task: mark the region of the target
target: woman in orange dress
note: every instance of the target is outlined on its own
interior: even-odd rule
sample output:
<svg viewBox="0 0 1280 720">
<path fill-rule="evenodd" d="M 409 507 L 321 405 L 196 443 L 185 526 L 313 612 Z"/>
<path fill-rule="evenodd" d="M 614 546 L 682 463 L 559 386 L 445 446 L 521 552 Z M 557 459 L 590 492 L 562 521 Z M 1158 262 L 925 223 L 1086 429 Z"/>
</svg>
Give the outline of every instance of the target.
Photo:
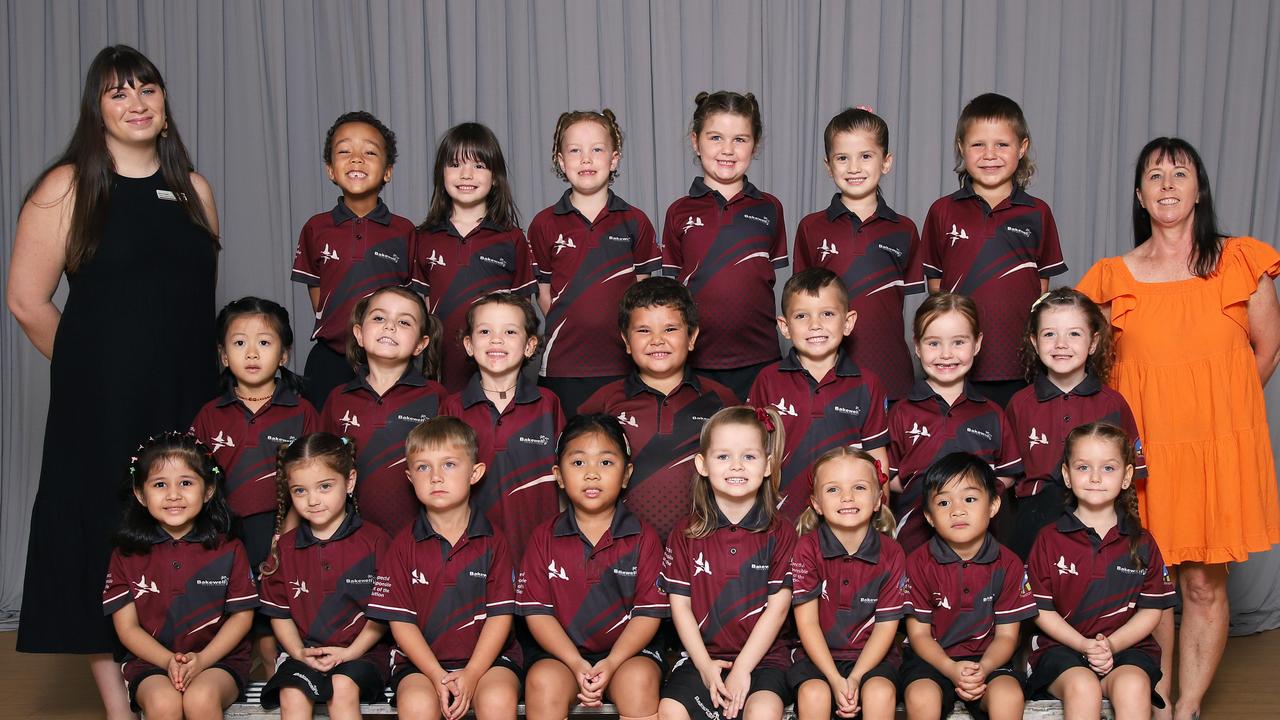
<svg viewBox="0 0 1280 720">
<path fill-rule="evenodd" d="M 1227 564 L 1280 543 L 1280 504 L 1262 389 L 1280 362 L 1280 307 L 1273 278 L 1280 274 L 1280 252 L 1252 237 L 1224 237 L 1217 229 L 1208 178 L 1195 148 L 1179 138 L 1157 138 L 1144 146 L 1136 165 L 1133 215 L 1136 247 L 1124 255 L 1099 261 L 1083 277 L 1078 288 L 1108 310 L 1115 335 L 1117 358 L 1111 381 L 1132 406 L 1150 470 L 1150 481 L 1139 487 L 1141 513 L 1168 563 L 1176 565 L 1183 605 L 1179 667 L 1180 697 L 1172 709 L 1175 719 L 1196 718 L 1225 646 L 1228 627 Z M 1173 636 L 1172 612 L 1167 614 L 1160 632 L 1165 676 L 1156 689 L 1168 698 Z"/>
</svg>

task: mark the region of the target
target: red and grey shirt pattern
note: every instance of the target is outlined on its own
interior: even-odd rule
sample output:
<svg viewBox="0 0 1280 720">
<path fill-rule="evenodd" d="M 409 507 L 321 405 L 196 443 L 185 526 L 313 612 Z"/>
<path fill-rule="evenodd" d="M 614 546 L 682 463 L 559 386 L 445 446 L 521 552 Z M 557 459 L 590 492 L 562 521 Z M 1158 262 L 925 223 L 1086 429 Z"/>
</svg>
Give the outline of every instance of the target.
<svg viewBox="0 0 1280 720">
<path fill-rule="evenodd" d="M 243 544 L 239 540 L 220 537 L 215 548 L 207 550 L 202 543 L 175 539 L 158 528 L 149 552 L 125 555 L 117 548 L 111 556 L 103 594 L 104 614 L 110 616 L 129 604 L 134 604 L 140 626 L 168 650 L 175 653 L 200 652 L 212 641 L 229 615 L 258 607 L 259 599 Z M 250 666 L 249 642 L 246 637 L 221 662 L 236 670 L 246 680 Z M 132 682 L 152 665 L 126 651 L 123 670 L 126 681 Z"/>
<path fill-rule="evenodd" d="M 1055 220 L 1047 204 L 1016 186 L 1010 196 L 991 209 L 974 191 L 968 181 L 957 191 L 934 202 L 928 213 L 921 234 L 925 277 L 940 280 L 942 290 L 968 295 L 975 301 L 984 338 L 984 352 L 975 359 L 971 379 L 982 381 L 1020 379 L 1024 372 L 1018 355 L 1032 303 L 1041 295 L 1041 280 L 1068 271 L 1062 257 Z"/>
<path fill-rule="evenodd" d="M 513 557 L 513 563 L 518 563 L 532 531 L 559 512 L 559 494 L 551 469 L 554 465 L 557 440 L 566 422 L 557 397 L 547 389 L 538 387 L 523 376 L 518 377 L 513 400 L 501 414 L 486 396 L 478 373 L 473 375 L 463 391 L 447 398 L 439 414 L 458 417 L 473 428 L 477 436 L 479 460 L 486 465 L 485 476 L 472 490 L 472 502 L 502 534 Z"/>
<path fill-rule="evenodd" d="M 273 397 L 254 414 L 236 396 L 233 388 L 205 405 L 195 417 L 192 430 L 198 439 L 209 447 L 213 457 L 223 471 L 228 502 L 233 513 L 241 517 L 275 511 L 277 506 L 276 473 L 276 452 L 278 447 L 320 429 L 319 417 L 310 403 L 279 382 Z"/>
<path fill-rule="evenodd" d="M 808 505 L 810 467 L 815 460 L 828 450 L 843 446 L 871 450 L 889 445 L 887 412 L 888 401 L 876 377 L 862 372 L 849 355 L 840 349 L 835 366 L 820 380 L 813 378 L 802 365 L 796 352 L 793 348 L 780 362 L 765 368 L 757 377 L 749 393 L 748 404 L 773 407 L 782 418 L 786 441 L 782 463 L 779 513 L 786 522 L 794 523 Z"/>
<path fill-rule="evenodd" d="M 820 626 L 835 661 L 855 661 L 860 654 L 877 623 L 899 621 L 904 615 L 907 586 L 905 554 L 897 542 L 870 528 L 860 547 L 850 555 L 823 520 L 814 531 L 800 537 L 791 566 L 794 586 L 792 604 L 796 606 L 817 600 Z M 807 658 L 801 645 L 795 652 L 795 659 Z"/>
<path fill-rule="evenodd" d="M 950 405 L 923 380 L 917 383 L 905 399 L 893 405 L 889 413 L 889 445 L 890 475 L 897 474 L 903 491 L 894 495 L 893 513 L 898 520 L 897 539 L 907 553 L 911 553 L 934 534 L 922 516 L 923 474 L 937 459 L 953 452 L 963 451 L 976 455 L 991 465 L 997 476 L 1017 478 L 1024 470 L 1015 436 L 1004 413 L 997 404 L 985 398 L 968 382 L 954 405 Z"/>
<path fill-rule="evenodd" d="M 736 369 L 774 360 L 780 355 L 776 331 L 774 288 L 776 269 L 787 266 L 787 245 L 782 204 L 775 198 L 746 181 L 741 192 L 729 200 L 707 186 L 701 176 L 694 179 L 688 195 L 675 201 L 667 210 L 663 231 L 662 249 L 664 267 L 689 289 L 700 311 L 700 337 L 689 364 L 698 369 Z"/>
<path fill-rule="evenodd" d="M 539 212 L 529 225 L 529 241 L 534 258 L 537 281 L 550 286 L 551 304 L 546 316 L 546 339 L 541 375 L 549 377 L 596 377 L 624 375 L 631 365 L 616 325 L 616 307 L 638 274 L 652 275 L 661 269 L 662 260 L 652 223 L 644 213 L 609 191 L 605 208 L 594 221 L 587 219 L 571 203 L 568 189 L 556 204 Z"/>
<path fill-rule="evenodd" d="M 442 375 L 443 383 L 450 392 L 460 391 L 475 368 L 465 353 L 460 338 L 465 328 L 466 314 L 476 299 L 497 291 L 529 292 L 534 283 L 533 264 L 528 242 L 519 227 L 502 228 L 486 218 L 464 238 L 448 219 L 414 236 L 412 279 L 413 288 L 427 296 L 429 311 L 442 320 L 444 346 Z"/>
<path fill-rule="evenodd" d="M 906 295 L 924 292 L 925 286 L 921 256 L 921 245 L 915 224 L 908 218 L 895 212 L 880 197 L 874 214 L 864 222 L 846 208 L 837 192 L 826 210 L 812 213 L 801 219 L 794 242 L 793 261 L 796 272 L 812 267 L 823 267 L 837 274 L 848 287 L 850 308 L 858 313 L 855 332 L 845 338 L 844 346 L 859 366 L 871 372 L 880 379 L 891 399 L 903 398 L 914 383 L 912 362 L 904 334 L 904 300 Z"/>
<path fill-rule="evenodd" d="M 905 613 L 921 622 L 931 625 L 931 634 L 951 658 L 981 656 L 993 640 L 995 625 L 1021 622 L 1036 617 L 1038 611 L 1023 564 L 1016 554 L 1001 545 L 988 534 L 977 554 L 970 560 L 962 560 L 950 546 L 939 537 L 934 537 L 907 557 L 908 589 Z"/>
<path fill-rule="evenodd" d="M 356 498 L 365 521 L 373 523 L 392 536 L 410 526 L 420 506 L 405 472 L 407 468 L 404 443 L 409 432 L 418 424 L 441 414 L 440 407 L 447 395 L 442 385 L 424 377 L 417 369 L 412 367 L 381 397 L 367 382 L 367 368 L 362 369 L 353 380 L 334 389 L 323 406 L 321 426 L 326 431 L 351 438 L 356 444 L 357 454 Z"/>
<path fill-rule="evenodd" d="M 634 471 L 629 485 L 622 495 L 628 509 L 657 531 L 660 538 L 669 536 L 672 529 L 691 512 L 691 483 L 693 475 L 693 458 L 698 453 L 701 428 L 716 411 L 740 403 L 731 390 L 719 383 L 696 375 L 686 366 L 684 380 L 670 395 L 665 395 L 644 383 L 635 370 L 625 378 L 603 386 L 578 408 L 581 413 L 605 413 L 616 417 L 624 429 L 630 444 Z"/>
<path fill-rule="evenodd" d="M 340 198 L 333 210 L 311 217 L 301 230 L 292 271 L 292 280 L 320 290 L 320 303 L 312 339 L 323 342 L 340 354 L 345 354 L 352 311 L 359 300 L 386 286 L 404 286 L 410 283 L 411 237 L 414 231 L 413 223 L 405 218 L 393 215 L 382 201 L 367 216 L 357 217 Z"/>
<path fill-rule="evenodd" d="M 1092 638 L 1099 634 L 1110 635 L 1127 623 L 1138 609 L 1151 608 L 1162 609 L 1175 606 L 1176 589 L 1156 543 L 1149 533 L 1133 527 L 1124 516 L 1118 517 L 1118 524 L 1101 537 L 1068 511 L 1058 521 L 1040 531 L 1029 557 L 1027 567 L 1033 593 L 1039 609 L 1057 612 L 1074 628 L 1086 637 Z M 1041 632 L 1033 636 L 1031 662 L 1033 666 L 1047 649 L 1058 643 Z M 1133 646 L 1159 663 L 1160 646 L 1149 636 Z M 1137 551 L 1145 567 L 1136 567 L 1130 557 L 1129 542 L 1133 532 L 1142 532 Z"/>
<path fill-rule="evenodd" d="M 1105 422 L 1121 427 L 1132 440 L 1137 454 L 1133 479 L 1146 479 L 1147 467 L 1133 414 L 1127 402 L 1119 392 L 1102 384 L 1097 377 L 1090 374 L 1069 392 L 1064 392 L 1044 375 L 1040 373 L 1031 385 L 1014 393 L 1005 411 L 1018 443 L 1026 474 L 1014 486 L 1016 497 L 1026 497 L 1038 494 L 1050 483 L 1061 485 L 1063 481 L 1061 469 L 1063 463 L 1066 437 L 1075 427 L 1094 422 Z"/>
<path fill-rule="evenodd" d="M 468 527 L 455 546 L 433 529 L 424 511 L 420 509 L 412 526 L 399 534 L 392 543 L 390 550 L 380 562 L 367 612 L 370 618 L 387 622 L 405 622 L 418 627 L 438 661 L 446 668 L 463 667 L 474 651 L 486 619 L 491 616 L 515 614 L 514 571 L 505 543 L 494 531 L 483 515 L 473 508 Z M 399 649 L 391 653 L 395 671 L 411 662 Z M 509 655 L 515 648 L 510 638 L 502 654 Z"/>
<path fill-rule="evenodd" d="M 532 533 L 515 586 L 518 611 L 523 616 L 552 615 L 583 654 L 607 653 L 621 636 L 630 620 L 635 617 L 665 618 L 670 616 L 669 598 L 658 589 L 657 581 L 661 566 L 662 543 L 655 532 L 619 503 L 609 530 L 593 545 L 580 531 L 573 508 L 542 524 Z"/>
<path fill-rule="evenodd" d="M 778 519 L 771 520 L 758 502 L 736 526 L 717 507 L 718 527 L 709 536 L 691 539 L 686 533 L 687 522 L 677 526 L 669 538 L 658 586 L 665 594 L 689 596 L 694 616 L 700 619 L 701 636 L 707 651 L 713 659 L 734 660 L 745 644 L 772 594 L 792 588 L 791 560 L 797 540 L 794 528 Z M 785 668 L 790 664 L 786 646 L 780 632 L 761 662 L 761 666 Z"/>
</svg>

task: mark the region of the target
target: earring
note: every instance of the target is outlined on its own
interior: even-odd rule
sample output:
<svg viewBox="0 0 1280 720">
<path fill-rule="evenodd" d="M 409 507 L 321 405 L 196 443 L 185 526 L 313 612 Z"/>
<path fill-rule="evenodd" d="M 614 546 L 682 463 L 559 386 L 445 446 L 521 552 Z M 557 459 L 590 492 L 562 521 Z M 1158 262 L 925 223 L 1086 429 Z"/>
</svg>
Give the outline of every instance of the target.
<svg viewBox="0 0 1280 720">
<path fill-rule="evenodd" d="M 168 133 L 168 125 L 166 120 L 166 122 L 160 133 L 160 137 L 164 138 L 168 138 L 169 134 Z"/>
</svg>

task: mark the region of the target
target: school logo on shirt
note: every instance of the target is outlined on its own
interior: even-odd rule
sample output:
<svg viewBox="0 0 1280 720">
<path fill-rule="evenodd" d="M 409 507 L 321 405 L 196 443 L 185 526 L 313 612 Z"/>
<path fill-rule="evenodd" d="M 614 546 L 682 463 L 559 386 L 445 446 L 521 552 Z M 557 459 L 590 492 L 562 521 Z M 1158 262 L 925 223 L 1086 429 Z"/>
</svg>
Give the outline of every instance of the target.
<svg viewBox="0 0 1280 720">
<path fill-rule="evenodd" d="M 948 598 L 940 593 L 935 592 L 933 595 L 934 603 L 935 607 L 950 610 L 951 608 Z"/>
<path fill-rule="evenodd" d="M 431 268 L 438 267 L 436 266 L 443 267 L 447 265 L 444 256 L 440 255 L 434 248 L 427 260 L 427 262 Z"/>
<path fill-rule="evenodd" d="M 507 260 L 500 258 L 492 258 L 482 254 L 478 256 L 481 261 L 507 269 Z"/>
<path fill-rule="evenodd" d="M 526 437 L 522 436 L 517 436 L 517 440 L 522 443 L 535 445 L 546 446 L 549 444 L 550 440 L 549 436 L 545 435 L 540 435 L 536 437 Z"/>
<path fill-rule="evenodd" d="M 704 224 L 701 218 L 696 216 L 690 216 L 687 220 L 682 229 L 682 234 L 694 227 L 703 227 Z"/>
<path fill-rule="evenodd" d="M 558 568 L 553 558 L 548 566 L 548 579 L 558 579 L 567 581 L 569 580 L 565 567 L 559 567 Z"/>
<path fill-rule="evenodd" d="M 338 253 L 326 243 L 324 248 L 321 253 L 324 263 L 331 261 L 337 262 L 339 259 Z"/>
<path fill-rule="evenodd" d="M 913 422 L 912 429 L 907 430 L 907 434 L 911 437 L 913 446 L 921 438 L 927 438 L 931 437 L 929 432 L 927 426 L 922 426 L 917 422 Z"/>
<path fill-rule="evenodd" d="M 1011 232 L 1019 235 L 1025 238 L 1030 238 L 1032 234 L 1031 230 L 1026 228 L 1021 228 L 1010 225 L 1006 225 L 1003 229 L 1008 232 Z"/>
<path fill-rule="evenodd" d="M 1060 576 L 1063 575 L 1069 574 L 1073 576 L 1078 576 L 1077 568 L 1075 563 L 1068 564 L 1064 556 L 1061 555 L 1055 566 L 1058 570 Z"/>
<path fill-rule="evenodd" d="M 398 254 L 387 254 L 380 251 L 374 251 L 373 254 L 376 257 L 395 263 L 399 263 L 400 259 Z"/>
<path fill-rule="evenodd" d="M 783 416 L 798 417 L 794 404 L 788 404 L 785 400 L 785 398 L 780 398 L 778 402 L 770 405 L 775 409 Z"/>
<path fill-rule="evenodd" d="M 576 245 L 571 237 L 567 237 L 560 233 L 553 246 L 557 255 L 564 249 L 576 249 Z"/>
<path fill-rule="evenodd" d="M 883 244 L 878 242 L 876 247 L 884 252 L 892 255 L 897 258 L 901 259 L 904 255 L 903 251 L 899 248 Z"/>
<path fill-rule="evenodd" d="M 309 594 L 309 590 L 307 587 L 305 580 L 290 581 L 290 586 L 293 588 L 294 592 L 292 597 L 296 599 L 302 594 Z"/>
<path fill-rule="evenodd" d="M 857 406 L 849 408 L 838 405 L 833 405 L 834 412 L 854 416 L 860 416 L 861 412 L 861 408 Z"/>
<path fill-rule="evenodd" d="M 712 573 L 711 567 L 709 561 L 705 559 L 704 555 L 701 551 L 694 561 L 695 569 L 694 574 L 695 578 L 699 574 L 706 574 L 711 575 Z"/>
<path fill-rule="evenodd" d="M 148 585 L 144 574 L 137 582 L 133 583 L 134 589 L 134 598 L 137 599 L 148 593 L 159 593 L 158 587 L 155 581 L 151 581 Z"/>
<path fill-rule="evenodd" d="M 1024 577 L 1023 577 L 1021 593 L 1023 595 L 1028 595 L 1032 594 L 1032 587 L 1030 581 L 1028 572 L 1024 569 Z"/>
<path fill-rule="evenodd" d="M 429 585 L 429 582 L 424 573 L 417 569 L 411 569 L 411 585 Z"/>
<path fill-rule="evenodd" d="M 910 583 L 907 576 L 904 575 L 900 577 L 898 584 L 898 592 L 903 595 L 910 595 Z"/>
<path fill-rule="evenodd" d="M 634 415 L 627 415 L 626 411 L 622 411 L 618 414 L 617 418 L 620 423 L 632 427 L 638 427 L 638 424 Z"/>
<path fill-rule="evenodd" d="M 343 425 L 344 433 L 352 427 L 361 427 L 359 420 L 357 415 L 347 410 L 344 413 L 340 421 Z"/>
<path fill-rule="evenodd" d="M 1042 432 L 1038 434 L 1035 427 L 1032 427 L 1029 436 L 1029 448 L 1033 448 L 1037 445 L 1047 445 L 1047 435 Z"/>
<path fill-rule="evenodd" d="M 830 242 L 824 237 L 819 247 L 820 255 L 820 262 L 824 262 L 829 255 L 838 255 L 840 254 L 835 243 L 834 242 Z"/>
<path fill-rule="evenodd" d="M 766 226 L 770 226 L 771 222 L 769 218 L 744 213 L 743 218 L 751 220 L 762 224 Z"/>
<path fill-rule="evenodd" d="M 220 430 L 216 436 L 212 440 L 212 452 L 216 452 L 225 447 L 235 448 L 235 444 L 231 436 Z"/>
<path fill-rule="evenodd" d="M 950 246 L 954 246 L 957 240 L 968 240 L 969 238 L 965 229 L 959 228 L 953 223 L 951 231 L 946 234 L 946 236 L 950 241 Z"/>
<path fill-rule="evenodd" d="M 830 599 L 828 595 L 827 588 L 827 581 L 823 580 L 820 587 L 820 598 L 823 600 L 829 601 Z"/>
<path fill-rule="evenodd" d="M 611 241 L 620 242 L 625 242 L 629 243 L 633 239 L 629 236 L 623 236 L 607 235 L 607 239 Z"/>
</svg>

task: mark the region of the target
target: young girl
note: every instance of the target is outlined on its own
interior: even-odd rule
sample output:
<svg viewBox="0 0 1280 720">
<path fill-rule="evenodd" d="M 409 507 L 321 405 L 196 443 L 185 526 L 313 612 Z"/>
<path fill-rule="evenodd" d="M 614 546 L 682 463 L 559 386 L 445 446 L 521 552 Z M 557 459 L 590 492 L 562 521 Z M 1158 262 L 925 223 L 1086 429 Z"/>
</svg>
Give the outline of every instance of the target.
<svg viewBox="0 0 1280 720">
<path fill-rule="evenodd" d="M 780 466 L 785 440 L 780 417 L 774 409 L 734 406 L 715 413 L 704 426 L 694 461 L 693 514 L 671 533 L 658 586 L 670 596 L 671 613 L 683 650 L 663 690 L 658 713 L 663 720 L 680 720 L 708 716 L 718 708 L 723 717 L 734 718 L 745 712 L 755 718 L 780 718 L 790 699 L 785 670 L 791 664 L 779 634 L 786 620 L 791 599 L 791 558 L 796 542 L 795 529 L 774 517 L 779 497 Z"/>
<path fill-rule="evenodd" d="M 1118 426 L 1096 422 L 1074 428 L 1067 437 L 1065 459 L 1061 471 L 1070 494 L 1070 509 L 1038 535 L 1028 560 L 1027 572 L 1040 612 L 1035 622 L 1041 632 L 1033 638 L 1028 695 L 1043 691 L 1063 701 L 1065 717 L 1100 717 L 1102 697 L 1110 699 L 1117 720 L 1151 717 L 1152 704 L 1163 709 L 1164 700 L 1152 692 L 1160 678 L 1160 647 L 1152 637 L 1164 609 L 1175 605 L 1175 588 L 1155 541 L 1142 527 L 1134 484 L 1135 454 L 1130 437 Z"/>
<path fill-rule="evenodd" d="M 972 99 L 965 107 L 957 122 L 955 140 L 956 171 L 962 188 L 936 201 L 930 208 L 922 230 L 924 272 L 931 293 L 943 290 L 971 296 L 979 307 L 982 327 L 987 330 L 989 351 L 975 367 L 972 380 L 992 399 L 1003 407 L 1014 392 L 1024 386 L 1017 350 L 1031 302 L 1048 289 L 1048 278 L 1066 272 L 1053 216 L 1047 204 L 1024 191 L 1035 169 L 1029 153 L 1031 143 L 1027 122 L 1016 101 L 990 92 Z"/>
<path fill-rule="evenodd" d="M 412 488 L 404 479 L 404 438 L 418 423 L 436 416 L 446 395 L 442 385 L 428 378 L 438 371 L 440 356 L 427 348 L 439 345 L 439 321 L 428 313 L 421 296 L 407 289 L 395 286 L 381 289 L 358 303 L 353 311 L 348 358 L 358 377 L 334 389 L 323 409 L 321 425 L 325 431 L 349 437 L 356 443 L 359 480 L 355 493 L 363 509 L 364 518 L 393 536 L 410 525 L 417 512 Z M 427 351 L 426 362 L 416 360 Z"/>
<path fill-rule="evenodd" d="M 194 435 L 170 432 L 147 439 L 129 465 L 130 485 L 135 502 L 127 503 L 103 590 L 103 611 L 112 617 L 116 632 L 126 652 L 122 668 L 133 709 L 151 717 L 219 717 L 242 691 L 250 671 L 250 649 L 246 637 L 258 599 L 242 542 L 226 537 L 230 516 L 219 482 L 219 469 Z"/>
<path fill-rule="evenodd" d="M 585 706 L 600 706 L 607 694 L 621 718 L 657 718 L 663 659 L 654 642 L 661 620 L 670 614 L 669 602 L 657 588 L 662 544 L 656 533 L 618 501 L 633 472 L 628 442 L 620 423 L 610 415 L 575 415 L 559 438 L 553 472 L 571 507 L 527 536 L 528 548 L 515 589 L 518 606 L 537 645 L 526 661 L 526 707 L 529 720 L 564 719 L 575 700 Z"/>
<path fill-rule="evenodd" d="M 844 346 L 861 369 L 869 369 L 878 377 L 892 401 L 903 398 L 914 382 L 909 352 L 902 333 L 905 295 L 924 292 L 919 236 L 912 220 L 891 210 L 879 190 L 880 179 L 891 171 L 893 156 L 888 150 L 888 125 L 868 108 L 848 108 L 831 119 L 824 132 L 825 165 L 838 190 L 827 208 L 804 217 L 798 226 L 793 253 L 795 273 L 816 266 L 833 270 L 849 288 L 850 308 L 857 313 L 857 331 L 845 337 Z"/>
<path fill-rule="evenodd" d="M 441 319 L 444 327 L 442 382 L 451 393 L 461 391 L 472 371 L 460 346 L 465 315 L 474 299 L 495 291 L 527 292 L 534 282 L 533 267 L 527 242 L 521 229 L 501 147 L 489 127 L 470 121 L 449 129 L 441 139 L 436 151 L 433 174 L 434 189 L 428 214 L 416 232 L 412 263 L 414 287 L 427 296 L 429 310 Z"/>
<path fill-rule="evenodd" d="M 900 546 L 888 536 L 895 525 L 887 507 L 887 477 L 876 459 L 864 451 L 841 446 L 825 453 L 813 463 L 810 506 L 801 517 L 797 528 L 801 535 L 792 562 L 794 614 L 802 649 L 788 673 L 788 683 L 796 694 L 796 711 L 800 718 L 831 718 L 835 709 L 842 717 L 852 717 L 860 711 L 864 720 L 893 719 L 896 707 L 896 658 L 889 658 L 898 624 L 903 615 L 906 558 Z"/>
<path fill-rule="evenodd" d="M 352 496 L 356 481 L 355 447 L 348 439 L 315 432 L 279 448 L 276 478 L 278 501 L 275 516 L 277 539 L 271 546 L 271 559 L 264 566 L 261 579 L 262 613 L 271 617 L 271 626 L 286 655 L 281 657 L 276 671 L 262 692 L 261 701 L 266 709 L 280 708 L 283 718 L 309 718 L 316 703 L 326 703 L 330 718 L 360 718 L 359 703 L 383 701 L 389 673 L 389 647 L 381 642 L 387 626 L 364 618 L 379 562 L 390 544 L 387 535 L 376 526 L 362 522 Z M 292 511 L 303 520 L 297 528 L 282 533 L 286 516 Z"/>
<path fill-rule="evenodd" d="M 505 291 L 486 295 L 470 306 L 465 315 L 463 344 L 467 356 L 474 360 L 478 368 L 461 392 L 448 396 L 440 413 L 462 419 L 476 431 L 480 461 L 486 465 L 486 475 L 472 494 L 475 506 L 504 537 L 513 556 L 513 562 L 518 564 L 533 529 L 559 512 L 559 497 L 552 474 L 546 471 L 555 461 L 555 448 L 550 439 L 558 437 L 565 422 L 557 397 L 549 390 L 538 387 L 527 379 L 521 368 L 535 355 L 539 344 L 537 315 L 528 298 Z"/>
<path fill-rule="evenodd" d="M 692 368 L 731 388 L 738 397 L 746 397 L 757 373 L 780 356 L 776 330 L 773 289 L 776 269 L 787 265 L 786 237 L 782 205 L 774 196 L 761 192 L 745 176 L 761 142 L 763 130 L 759 106 L 752 93 L 720 92 L 697 94 L 689 141 L 704 175 L 694 178 L 688 195 L 675 201 L 667 210 L 663 231 L 663 264 L 691 291 L 701 312 L 701 335 L 691 359 Z"/>
<path fill-rule="evenodd" d="M 610 191 L 621 158 L 622 134 L 612 110 L 562 112 L 553 135 L 552 170 L 571 185 L 556 204 L 541 211 L 529 225 L 529 238 L 537 270 L 539 303 L 547 322 L 548 341 L 541 369 L 542 384 L 556 392 L 567 415 L 576 415 L 578 406 L 596 390 L 626 374 L 631 368 L 611 312 L 599 312 L 600 308 L 615 308 L 631 283 L 658 271 L 662 261 L 650 219 Z"/>
<path fill-rule="evenodd" d="M 1031 308 L 1021 352 L 1027 378 L 1033 384 L 1015 393 L 1006 410 L 1023 461 L 1025 474 L 1014 487 L 1016 513 L 1006 544 L 1025 560 L 1038 532 L 1062 515 L 1066 496 L 1061 473 L 1064 441 L 1070 429 L 1099 420 L 1120 426 L 1135 442 L 1134 481 L 1146 479 L 1146 468 L 1132 412 L 1121 394 L 1107 385 L 1114 356 L 1110 324 L 1094 301 L 1072 288 L 1058 288 L 1041 297 Z"/>
<path fill-rule="evenodd" d="M 889 415 L 891 488 L 896 494 L 893 511 L 898 520 L 896 538 L 908 554 L 928 540 L 932 532 L 920 513 L 922 488 L 918 480 L 936 459 L 956 451 L 970 452 L 988 462 L 1000 478 L 1001 489 L 1008 488 L 1023 470 L 1016 440 L 1002 409 L 966 380 L 984 342 L 974 301 L 964 296 L 947 292 L 929 296 L 917 310 L 913 323 L 915 350 L 926 378 L 916 383 L 905 399 L 892 406 Z"/>
</svg>

